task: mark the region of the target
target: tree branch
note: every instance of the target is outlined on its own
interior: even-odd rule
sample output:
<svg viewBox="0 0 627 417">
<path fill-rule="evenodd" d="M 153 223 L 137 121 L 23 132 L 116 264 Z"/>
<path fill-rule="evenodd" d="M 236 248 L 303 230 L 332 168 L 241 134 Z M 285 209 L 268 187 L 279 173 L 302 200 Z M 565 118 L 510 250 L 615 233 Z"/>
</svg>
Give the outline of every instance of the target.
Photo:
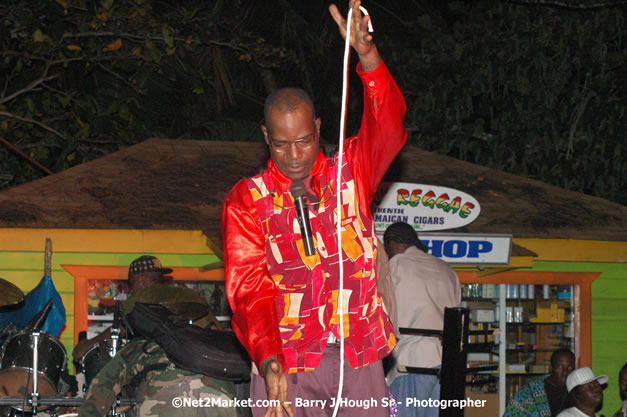
<svg viewBox="0 0 627 417">
<path fill-rule="evenodd" d="M 88 57 L 84 56 L 79 57 L 65 59 L 61 59 L 52 61 L 49 61 L 50 65 L 62 64 L 72 62 L 78 61 L 82 61 L 86 59 Z"/>
<path fill-rule="evenodd" d="M 9 96 L 0 99 L 0 104 L 3 104 L 23 94 L 31 91 L 35 89 L 38 85 L 50 80 L 58 78 L 58 73 L 57 75 L 47 76 L 45 75 L 38 79 L 30 83 L 29 85 L 22 89 L 17 91 Z M 45 73 L 47 73 L 48 67 L 47 65 Z"/>
<path fill-rule="evenodd" d="M 510 0 L 510 2 L 514 3 L 532 5 L 537 5 L 558 7 L 562 7 L 568 9 L 580 9 L 578 10 L 594 9 L 606 7 L 612 7 L 627 3 L 627 0 L 617 0 L 595 1 L 581 1 L 577 2 L 564 0 Z"/>
<path fill-rule="evenodd" d="M 165 42 L 165 38 L 161 36 L 151 35 L 147 36 L 135 35 L 131 33 L 121 32 L 121 33 L 110 31 L 103 31 L 99 32 L 85 32 L 73 33 L 67 32 L 62 35 L 62 39 L 71 38 L 96 37 L 118 37 L 138 41 L 150 40 L 154 41 Z M 207 44 L 226 47 L 243 52 L 248 52 L 248 50 L 232 42 L 228 42 L 213 40 L 209 40 Z M 203 42 L 198 39 L 191 39 L 179 37 L 174 37 L 173 40 L 182 42 L 201 43 Z"/>
<path fill-rule="evenodd" d="M 588 86 L 589 74 L 587 74 L 582 91 L 582 100 L 575 110 L 571 117 L 572 122 L 569 135 L 568 146 L 567 144 L 566 160 L 570 160 L 572 155 L 574 151 L 574 140 L 577 127 L 581 117 L 584 113 L 586 106 L 590 99 L 595 95 L 594 91 L 590 90 Z"/>
<path fill-rule="evenodd" d="M 145 93 L 135 85 L 134 85 L 126 78 L 122 76 L 114 71 L 99 63 L 98 62 L 97 66 L 114 77 L 115 78 L 126 84 L 134 90 L 139 94 L 143 96 Z"/>
<path fill-rule="evenodd" d="M 67 140 L 65 136 L 56 130 L 52 128 L 41 122 L 37 121 L 33 119 L 25 118 L 15 114 L 7 112 L 0 111 L 0 116 L 2 116 L 13 119 L 21 121 L 28 123 L 34 124 L 56 135 L 65 140 Z"/>
<path fill-rule="evenodd" d="M 22 157 L 29 161 L 29 162 L 49 175 L 53 175 L 53 172 L 38 162 L 33 158 L 23 152 L 18 148 L 14 145 L 1 136 L 0 137 L 0 142 L 4 143 L 8 147 Z"/>
</svg>

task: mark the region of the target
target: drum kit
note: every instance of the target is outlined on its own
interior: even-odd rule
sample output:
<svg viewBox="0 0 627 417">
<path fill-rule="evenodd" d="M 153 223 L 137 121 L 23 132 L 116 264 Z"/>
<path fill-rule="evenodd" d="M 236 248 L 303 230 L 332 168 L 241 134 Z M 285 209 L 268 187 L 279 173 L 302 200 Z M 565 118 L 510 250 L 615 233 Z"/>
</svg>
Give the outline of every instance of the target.
<svg viewBox="0 0 627 417">
<path fill-rule="evenodd" d="M 75 410 L 84 402 L 82 397 L 67 397 L 62 388 L 62 375 L 67 373 L 67 353 L 65 347 L 53 335 L 40 330 L 52 306 L 51 300 L 22 331 L 11 328 L 0 329 L 0 340 L 4 336 L 4 342 L 0 349 L 0 417 L 31 416 L 41 413 L 54 417 L 65 417 L 76 416 Z M 125 341 L 120 336 L 120 320 L 125 318 L 116 304 L 110 338 L 92 346 L 83 356 L 77 364 L 77 377 L 81 374 L 84 378 L 82 394 L 86 393 L 95 376 L 111 359 L 123 345 Z M 207 304 L 188 302 L 162 303 L 173 313 L 185 322 L 196 320 L 210 313 L 210 308 Z M 17 308 L 24 299 L 23 292 L 12 283 L 0 278 L 0 313 Z M 125 412 L 135 404 L 135 399 L 118 397 L 110 412 L 110 416 L 125 416 Z M 127 330 L 131 328 L 125 322 Z"/>
<path fill-rule="evenodd" d="M 82 404 L 84 398 L 64 396 L 61 383 L 62 375 L 67 372 L 67 352 L 63 345 L 53 335 L 40 330 L 52 305 L 52 299 L 31 321 L 23 330 L 16 330 L 12 325 L 0 330 L 0 337 L 4 336 L 4 342 L 0 350 L 0 417 L 8 417 L 26 415 L 30 416 L 43 412 L 51 416 L 74 416 L 76 413 L 60 414 L 61 410 L 74 410 Z M 116 353 L 120 346 L 119 325 L 112 332 L 111 339 L 94 346 L 84 355 L 79 364 L 80 371 L 85 377 L 84 392 L 97 373 Z M 0 278 L 0 314 L 13 308 L 23 302 L 24 297 L 22 291 L 12 283 Z M 109 415 L 116 416 L 124 416 L 124 412 L 134 404 L 133 399 L 119 399 Z"/>
</svg>

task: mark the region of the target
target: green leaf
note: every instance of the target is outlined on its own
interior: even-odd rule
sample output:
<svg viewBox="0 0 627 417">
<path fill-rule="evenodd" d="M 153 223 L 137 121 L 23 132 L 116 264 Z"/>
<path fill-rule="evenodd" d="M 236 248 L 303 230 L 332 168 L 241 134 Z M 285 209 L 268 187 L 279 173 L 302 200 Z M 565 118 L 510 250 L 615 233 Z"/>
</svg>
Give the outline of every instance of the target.
<svg viewBox="0 0 627 417">
<path fill-rule="evenodd" d="M 165 25 L 162 29 L 162 35 L 166 44 L 169 48 L 173 48 L 174 44 L 173 35 L 173 31 L 170 27 L 166 26 Z"/>
<path fill-rule="evenodd" d="M 39 29 L 37 29 L 33 34 L 33 40 L 36 42 L 42 42 L 44 41 L 44 37 L 43 32 Z"/>
</svg>

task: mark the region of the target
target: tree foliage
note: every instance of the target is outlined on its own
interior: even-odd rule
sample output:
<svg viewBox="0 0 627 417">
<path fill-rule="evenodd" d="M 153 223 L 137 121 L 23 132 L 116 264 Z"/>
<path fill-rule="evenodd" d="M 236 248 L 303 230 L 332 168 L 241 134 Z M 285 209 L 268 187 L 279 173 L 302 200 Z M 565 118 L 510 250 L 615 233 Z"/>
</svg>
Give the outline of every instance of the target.
<svg viewBox="0 0 627 417">
<path fill-rule="evenodd" d="M 251 107 L 256 111 L 263 99 L 262 89 L 255 85 L 260 79 L 258 72 L 296 60 L 286 49 L 274 46 L 250 31 L 239 22 L 237 1 L 183 2 L 173 4 L 143 0 L 122 1 L 110 0 L 9 0 L 0 4 L 0 37 L 2 44 L 2 94 L 0 98 L 0 134 L 52 170 L 58 171 L 154 136 L 169 137 L 227 137 L 227 132 L 242 137 L 254 127 L 254 120 L 235 120 L 237 113 Z M 3 149 L 0 171 L 7 186 L 27 181 L 38 174 L 31 166 Z M 257 73 L 253 78 L 232 76 L 251 73 Z"/>
<path fill-rule="evenodd" d="M 276 86 L 299 85 L 311 92 L 323 122 L 323 135 L 329 142 L 337 142 L 341 80 L 342 41 L 327 10 L 328 2 L 317 0 L 304 2 L 237 0 L 186 0 L 175 2 L 140 0 L 5 0 L 0 6 L 0 44 L 3 52 L 0 64 L 0 135 L 56 172 L 151 137 L 233 140 L 259 140 L 263 98 Z M 393 2 L 370 0 L 366 3 L 373 17 L 378 46 L 407 97 L 410 142 L 424 148 L 626 204 L 625 119 L 625 73 L 624 8 L 619 6 L 579 10 L 507 2 L 417 1 Z M 0 144 L 0 188 L 22 183 L 43 175 L 35 167 Z M 354 131 L 360 115 L 360 82 L 352 76 L 349 131 Z"/>
<path fill-rule="evenodd" d="M 448 17 L 440 13 L 423 13 L 407 26 L 412 32 L 398 58 L 402 86 L 406 89 L 410 111 L 408 121 L 413 132 L 412 139 L 425 148 L 487 166 L 536 178 L 571 190 L 580 191 L 625 203 L 625 182 L 627 178 L 625 119 L 626 51 L 623 37 L 624 19 L 622 8 L 601 8 L 593 10 L 567 10 L 543 6 L 518 5 L 505 2 L 481 2 L 470 5 L 460 2 L 451 2 Z"/>
</svg>

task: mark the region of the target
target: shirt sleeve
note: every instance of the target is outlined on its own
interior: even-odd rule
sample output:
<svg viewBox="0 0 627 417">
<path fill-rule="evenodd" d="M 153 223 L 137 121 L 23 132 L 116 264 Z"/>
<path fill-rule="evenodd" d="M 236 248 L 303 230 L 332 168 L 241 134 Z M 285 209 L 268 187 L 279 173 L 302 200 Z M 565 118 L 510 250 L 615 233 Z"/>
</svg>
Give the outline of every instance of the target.
<svg viewBox="0 0 627 417">
<path fill-rule="evenodd" d="M 277 288 L 267 269 L 264 237 L 261 227 L 261 222 L 245 182 L 241 180 L 225 198 L 222 214 L 223 222 L 223 241 L 226 288 L 227 296 L 233 313 L 232 320 L 233 330 L 259 369 L 264 359 L 276 355 L 286 370 L 286 365 L 282 352 L 282 345 L 274 299 L 277 293 Z"/>
<path fill-rule="evenodd" d="M 135 367 L 129 368 L 128 364 L 132 362 L 132 358 L 137 352 L 137 342 L 131 342 L 119 351 L 98 373 L 91 382 L 84 401 L 79 410 L 79 416 L 86 417 L 107 416 L 115 400 L 117 395 L 121 392 L 121 388 L 129 382 L 134 374 L 133 372 L 140 372 L 139 364 Z"/>
<path fill-rule="evenodd" d="M 366 213 L 370 213 L 370 205 L 377 188 L 389 166 L 406 142 L 407 138 L 407 132 L 403 124 L 403 120 L 406 110 L 405 100 L 398 86 L 383 61 L 374 71 L 364 73 L 358 63 L 357 70 L 364 87 L 364 106 L 361 126 L 357 136 L 350 138 L 345 145 L 347 158 L 356 181 L 357 190 L 359 194 L 361 208 Z"/>
</svg>

